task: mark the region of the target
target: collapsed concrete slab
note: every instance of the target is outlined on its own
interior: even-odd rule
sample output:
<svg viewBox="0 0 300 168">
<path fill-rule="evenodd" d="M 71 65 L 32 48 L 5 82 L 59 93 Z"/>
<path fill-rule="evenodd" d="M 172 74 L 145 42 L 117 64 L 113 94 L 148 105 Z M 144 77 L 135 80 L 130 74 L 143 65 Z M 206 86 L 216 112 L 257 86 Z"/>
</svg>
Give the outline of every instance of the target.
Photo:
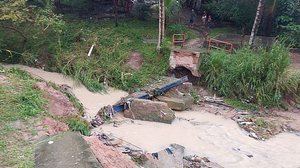
<svg viewBox="0 0 300 168">
<path fill-rule="evenodd" d="M 145 168 L 183 168 L 183 162 L 184 152 L 185 148 L 183 146 L 176 144 L 171 144 L 169 147 L 163 150 L 156 153 L 152 153 L 152 158 L 151 156 L 147 162 L 142 166 Z"/>
<path fill-rule="evenodd" d="M 167 103 L 155 101 L 146 100 L 142 99 L 134 99 L 130 105 L 130 109 L 125 111 L 124 114 L 125 117 L 140 120 L 150 121 L 168 123 L 170 124 L 175 118 L 175 112 L 170 109 L 167 104 Z"/>
<path fill-rule="evenodd" d="M 89 146 L 79 133 L 75 132 L 66 132 L 43 140 L 43 141 L 37 144 L 35 151 L 35 167 L 38 168 L 86 168 L 84 167 L 93 168 L 103 168 L 98 162 L 92 152 Z"/>
<path fill-rule="evenodd" d="M 183 111 L 191 107 L 193 103 L 193 101 L 194 101 L 192 96 L 188 95 L 184 95 L 177 98 L 162 96 L 155 97 L 159 100 L 159 101 L 167 103 L 168 107 L 172 109 L 172 110 Z"/>
</svg>

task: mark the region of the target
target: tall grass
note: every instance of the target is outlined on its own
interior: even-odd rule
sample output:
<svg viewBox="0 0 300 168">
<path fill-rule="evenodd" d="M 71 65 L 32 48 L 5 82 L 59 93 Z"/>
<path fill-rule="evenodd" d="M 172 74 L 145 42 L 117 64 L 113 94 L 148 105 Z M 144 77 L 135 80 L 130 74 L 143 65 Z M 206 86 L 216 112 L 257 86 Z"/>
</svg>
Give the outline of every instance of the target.
<svg viewBox="0 0 300 168">
<path fill-rule="evenodd" d="M 149 39 L 155 39 L 157 35 L 157 27 L 155 22 L 149 21 L 146 22 L 134 20 L 128 20 L 120 21 L 119 26 L 115 27 L 112 21 L 91 22 L 75 20 L 76 21 L 67 21 L 68 27 L 67 33 L 63 39 L 71 39 L 69 40 L 62 41 L 62 45 L 65 51 L 59 53 L 56 57 L 57 61 L 56 65 L 60 71 L 67 75 L 70 75 L 85 85 L 90 91 L 102 91 L 105 84 L 125 90 L 132 90 L 145 84 L 150 80 L 157 77 L 162 74 L 165 74 L 168 68 L 168 56 L 169 52 L 164 54 L 163 56 L 158 56 L 156 49 L 156 44 L 149 44 L 143 43 L 144 38 Z M 136 71 L 129 69 L 126 63 L 129 57 L 129 53 L 133 51 L 138 51 L 143 55 L 144 63 L 140 70 Z M 91 57 L 86 56 L 89 49 L 94 43 L 96 45 L 93 53 Z M 79 37 L 84 40 L 78 42 L 72 41 L 76 36 L 81 36 Z"/>
<path fill-rule="evenodd" d="M 204 75 L 204 82 L 206 83 L 207 87 L 216 92 L 222 96 L 239 99 L 247 102 L 256 103 L 265 106 L 280 106 L 282 102 L 282 98 L 286 95 L 296 95 L 300 81 L 300 75 L 289 71 L 290 62 L 288 49 L 278 42 L 275 42 L 270 51 L 266 51 L 262 49 L 255 51 L 248 48 L 243 48 L 232 54 L 227 53 L 224 51 L 215 51 L 204 57 L 200 68 Z"/>
</svg>

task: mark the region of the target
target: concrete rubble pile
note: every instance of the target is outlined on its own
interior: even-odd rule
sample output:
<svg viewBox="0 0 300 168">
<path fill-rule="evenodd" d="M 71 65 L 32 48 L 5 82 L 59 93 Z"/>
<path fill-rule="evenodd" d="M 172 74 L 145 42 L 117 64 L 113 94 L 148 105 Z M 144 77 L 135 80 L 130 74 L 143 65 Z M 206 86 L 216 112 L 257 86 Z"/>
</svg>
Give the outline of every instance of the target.
<svg viewBox="0 0 300 168">
<path fill-rule="evenodd" d="M 159 122 L 171 124 L 175 117 L 175 111 L 183 111 L 189 109 L 194 104 L 194 100 L 190 93 L 193 91 L 193 87 L 192 83 L 187 82 L 183 82 L 178 85 L 174 87 L 170 87 L 167 91 L 157 93 L 157 89 L 179 80 L 180 79 L 165 77 L 160 80 L 143 88 L 142 88 L 140 92 L 135 92 L 126 97 L 123 98 L 115 105 L 124 104 L 124 117 L 128 118 L 147 121 Z M 97 114 L 90 124 L 95 127 L 99 126 L 104 123 L 103 121 L 112 117 L 116 113 L 114 110 L 114 106 L 106 106 L 99 110 L 98 115 Z M 147 97 L 143 97 L 144 94 Z"/>
<path fill-rule="evenodd" d="M 185 155 L 185 147 L 177 144 L 171 144 L 167 147 L 160 151 L 151 153 L 147 152 L 132 144 L 121 139 L 115 137 L 111 134 L 106 134 L 99 132 L 94 132 L 91 137 L 84 137 L 92 147 L 92 149 L 98 160 L 99 160 L 103 167 L 118 167 L 123 168 L 132 167 L 155 168 L 213 168 L 221 168 L 223 167 L 211 161 L 205 157 L 200 157 L 196 155 Z"/>
</svg>

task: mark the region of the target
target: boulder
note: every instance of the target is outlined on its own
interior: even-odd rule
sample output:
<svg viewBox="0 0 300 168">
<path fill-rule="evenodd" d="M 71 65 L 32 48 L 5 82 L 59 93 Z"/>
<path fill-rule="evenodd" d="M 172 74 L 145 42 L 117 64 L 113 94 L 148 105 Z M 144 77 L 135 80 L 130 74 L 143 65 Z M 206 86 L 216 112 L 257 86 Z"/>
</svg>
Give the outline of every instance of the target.
<svg viewBox="0 0 300 168">
<path fill-rule="evenodd" d="M 185 95 L 181 96 L 177 98 L 172 97 L 160 96 L 156 97 L 159 101 L 167 103 L 168 107 L 174 110 L 181 111 L 183 111 L 189 108 L 193 105 L 193 101 L 194 101 L 193 97 L 189 95 Z"/>
<path fill-rule="evenodd" d="M 168 123 L 170 124 L 175 118 L 175 112 L 170 109 L 167 104 L 167 103 L 155 101 L 146 100 L 142 99 L 134 99 L 131 104 L 129 110 L 125 112 L 124 116 L 127 117 L 134 119 L 149 121 L 159 122 Z"/>
<path fill-rule="evenodd" d="M 184 152 L 185 148 L 183 146 L 176 144 L 171 144 L 169 147 L 163 150 L 156 153 L 152 153 L 148 160 L 147 160 L 143 166 L 145 168 L 183 168 L 183 162 Z"/>
</svg>

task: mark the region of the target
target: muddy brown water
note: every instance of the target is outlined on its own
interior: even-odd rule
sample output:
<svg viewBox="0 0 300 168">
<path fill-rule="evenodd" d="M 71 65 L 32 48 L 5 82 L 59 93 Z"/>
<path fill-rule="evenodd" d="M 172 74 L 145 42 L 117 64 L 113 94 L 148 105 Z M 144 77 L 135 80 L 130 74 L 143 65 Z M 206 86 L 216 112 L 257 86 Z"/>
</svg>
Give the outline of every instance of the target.
<svg viewBox="0 0 300 168">
<path fill-rule="evenodd" d="M 44 70 L 21 65 L 6 65 L 6 67 L 17 67 L 28 72 L 32 75 L 36 77 L 40 78 L 48 82 L 51 82 L 56 84 L 59 85 L 65 84 L 71 87 L 72 87 L 72 91 L 74 94 L 80 101 L 83 105 L 85 109 L 86 119 L 89 121 L 96 115 L 99 109 L 106 105 L 114 104 L 115 103 L 120 100 L 120 98 L 128 95 L 128 93 L 123 91 L 111 88 L 108 88 L 107 93 L 96 93 L 90 92 L 87 88 L 70 78 L 58 73 L 44 71 Z"/>
<path fill-rule="evenodd" d="M 199 111 L 176 112 L 177 117 L 172 124 L 166 124 L 153 122 L 139 121 L 131 122 L 127 120 L 117 127 L 114 127 L 113 124 L 106 124 L 94 130 L 97 131 L 101 130 L 107 133 L 112 133 L 116 136 L 136 145 L 149 152 L 154 152 L 162 150 L 172 143 L 177 143 L 186 147 L 186 154 L 196 154 L 207 157 L 211 160 L 225 167 L 232 168 L 250 167 L 269 168 L 296 168 L 300 167 L 300 136 L 292 133 L 282 133 L 266 141 L 258 141 L 248 136 L 234 121 L 199 110 Z M 73 87 L 73 91 L 75 95 L 83 104 L 86 109 L 86 113 L 89 118 L 95 115 L 99 108 L 105 105 L 115 103 L 122 97 L 128 94 L 122 91 L 110 88 L 106 94 L 94 93 L 89 92 L 86 88 L 81 85 L 77 85 L 72 79 L 67 78 L 60 74 L 47 72 L 39 69 L 31 68 L 24 66 L 17 66 L 27 71 L 33 75 L 40 77 L 45 80 L 58 84 L 66 84 Z"/>
</svg>

